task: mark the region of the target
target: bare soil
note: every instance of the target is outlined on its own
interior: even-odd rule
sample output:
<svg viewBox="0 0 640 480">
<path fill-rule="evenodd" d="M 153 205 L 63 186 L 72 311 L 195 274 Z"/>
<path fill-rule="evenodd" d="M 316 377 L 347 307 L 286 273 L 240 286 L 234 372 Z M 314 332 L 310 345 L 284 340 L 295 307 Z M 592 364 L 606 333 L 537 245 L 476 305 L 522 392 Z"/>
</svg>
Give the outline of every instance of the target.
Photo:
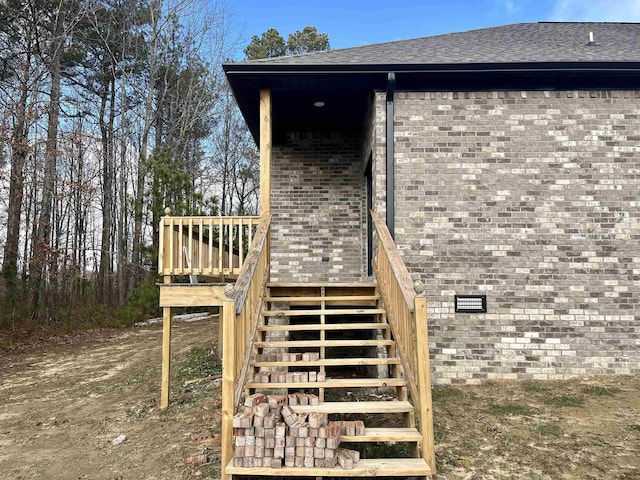
<svg viewBox="0 0 640 480">
<path fill-rule="evenodd" d="M 216 350 L 217 320 L 175 324 L 173 332 L 173 362 L 171 407 L 163 413 L 158 408 L 160 377 L 161 327 L 152 326 L 126 331 L 104 331 L 65 337 L 0 354 L 0 479 L 106 479 L 110 480 L 219 478 L 219 416 L 220 382 L 215 377 L 221 370 Z M 458 479 L 640 479 L 640 375 L 579 378 L 563 382 L 501 382 L 477 386 L 435 387 L 433 395 L 438 471 L 433 480 Z M 205 453 L 209 463 L 202 465 L 186 464 L 186 458 Z M 111 442 L 121 434 L 127 437 L 120 445 Z"/>
</svg>

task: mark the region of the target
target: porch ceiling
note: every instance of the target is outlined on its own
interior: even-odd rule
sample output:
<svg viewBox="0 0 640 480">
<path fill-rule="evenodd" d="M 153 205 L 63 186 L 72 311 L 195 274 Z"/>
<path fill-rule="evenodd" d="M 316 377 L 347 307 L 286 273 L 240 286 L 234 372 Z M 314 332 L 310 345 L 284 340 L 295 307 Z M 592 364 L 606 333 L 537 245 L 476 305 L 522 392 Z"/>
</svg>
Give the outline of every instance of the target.
<svg viewBox="0 0 640 480">
<path fill-rule="evenodd" d="M 357 131 L 363 127 L 371 92 L 375 89 L 385 88 L 387 74 L 381 73 L 377 76 L 333 74 L 276 74 L 270 73 L 249 75 L 245 74 L 236 74 L 228 70 L 227 75 L 243 115 L 255 139 L 258 139 L 259 110 L 259 92 L 261 88 L 269 88 L 272 92 L 272 124 L 274 143 L 285 143 L 286 133 L 292 131 L 300 132 L 321 131 Z M 323 107 L 314 106 L 314 102 L 325 102 Z"/>
</svg>

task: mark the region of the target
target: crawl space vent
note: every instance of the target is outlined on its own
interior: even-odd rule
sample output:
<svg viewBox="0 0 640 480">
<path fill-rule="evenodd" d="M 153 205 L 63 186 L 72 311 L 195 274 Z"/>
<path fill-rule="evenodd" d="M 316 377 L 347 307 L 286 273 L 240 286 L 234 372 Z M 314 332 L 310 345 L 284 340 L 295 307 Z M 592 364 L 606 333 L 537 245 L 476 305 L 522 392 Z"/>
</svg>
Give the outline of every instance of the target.
<svg viewBox="0 0 640 480">
<path fill-rule="evenodd" d="M 455 313 L 487 313 L 487 302 L 486 295 L 455 295 Z"/>
</svg>

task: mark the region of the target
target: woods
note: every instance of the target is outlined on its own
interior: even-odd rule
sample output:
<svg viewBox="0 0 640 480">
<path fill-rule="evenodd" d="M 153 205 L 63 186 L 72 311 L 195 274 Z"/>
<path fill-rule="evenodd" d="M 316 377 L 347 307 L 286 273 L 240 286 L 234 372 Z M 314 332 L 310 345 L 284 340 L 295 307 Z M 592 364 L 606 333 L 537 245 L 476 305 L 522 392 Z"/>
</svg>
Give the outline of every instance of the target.
<svg viewBox="0 0 640 480">
<path fill-rule="evenodd" d="M 2 276 L 0 280 L 0 328 L 4 331 L 34 330 L 42 326 L 67 328 L 78 322 L 95 323 L 118 315 L 135 316 L 141 305 L 158 305 L 142 297 L 155 295 L 159 219 L 167 206 L 176 215 L 254 214 L 257 210 L 258 173 L 256 148 L 240 116 L 219 66 L 232 56 L 235 35 L 225 3 L 194 0 L 0 0 L 0 250 L 2 254 Z"/>
</svg>

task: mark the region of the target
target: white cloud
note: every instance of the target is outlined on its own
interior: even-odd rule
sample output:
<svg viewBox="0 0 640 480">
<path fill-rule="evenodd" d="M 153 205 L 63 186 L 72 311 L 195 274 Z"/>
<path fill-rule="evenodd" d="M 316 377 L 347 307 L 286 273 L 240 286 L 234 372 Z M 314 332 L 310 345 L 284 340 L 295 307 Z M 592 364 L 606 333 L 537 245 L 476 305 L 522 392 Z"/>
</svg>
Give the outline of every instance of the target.
<svg viewBox="0 0 640 480">
<path fill-rule="evenodd" d="M 504 6 L 505 9 L 508 14 L 514 14 L 518 10 L 515 5 L 513 0 L 503 0 Z"/>
<path fill-rule="evenodd" d="M 565 21 L 634 22 L 640 21 L 640 0 L 556 0 L 554 4 L 550 19 L 556 21 Z"/>
<path fill-rule="evenodd" d="M 503 9 L 507 15 L 514 15 L 522 10 L 522 0 L 496 0 L 496 5 L 499 9 Z M 527 3 L 529 2 L 524 2 Z"/>
</svg>

